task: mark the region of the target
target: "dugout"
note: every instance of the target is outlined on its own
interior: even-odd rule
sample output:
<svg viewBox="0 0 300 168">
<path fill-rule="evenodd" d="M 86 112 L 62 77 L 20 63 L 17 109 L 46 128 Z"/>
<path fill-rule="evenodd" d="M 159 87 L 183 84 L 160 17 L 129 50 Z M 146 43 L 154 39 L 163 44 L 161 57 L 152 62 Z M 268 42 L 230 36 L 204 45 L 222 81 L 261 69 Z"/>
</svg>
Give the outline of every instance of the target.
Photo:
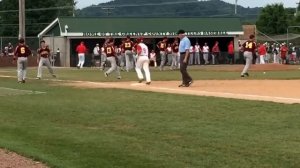
<svg viewBox="0 0 300 168">
<path fill-rule="evenodd" d="M 60 58 L 61 66 L 75 66 L 77 61 L 77 56 L 75 50 L 76 46 L 83 40 L 91 53 L 86 56 L 86 62 L 85 66 L 89 66 L 91 61 L 91 54 L 96 43 L 103 44 L 106 38 L 111 37 L 115 38 L 116 45 L 120 44 L 122 39 L 129 35 L 133 38 L 136 38 L 142 36 L 145 38 L 150 50 L 155 48 L 157 42 L 166 36 L 168 37 L 170 42 L 177 38 L 176 32 L 180 29 L 184 29 L 187 35 L 190 39 L 193 45 L 197 42 L 202 46 L 206 41 L 211 49 L 214 44 L 218 40 L 221 51 L 226 52 L 229 41 L 234 41 L 235 50 L 238 51 L 238 44 L 239 36 L 244 34 L 241 22 L 239 18 L 230 17 L 226 18 L 182 18 L 184 17 L 176 18 L 113 18 L 109 17 L 105 18 L 67 17 L 61 17 L 56 19 L 41 32 L 38 36 L 40 39 L 44 39 L 54 51 L 58 48 L 60 49 Z"/>
</svg>

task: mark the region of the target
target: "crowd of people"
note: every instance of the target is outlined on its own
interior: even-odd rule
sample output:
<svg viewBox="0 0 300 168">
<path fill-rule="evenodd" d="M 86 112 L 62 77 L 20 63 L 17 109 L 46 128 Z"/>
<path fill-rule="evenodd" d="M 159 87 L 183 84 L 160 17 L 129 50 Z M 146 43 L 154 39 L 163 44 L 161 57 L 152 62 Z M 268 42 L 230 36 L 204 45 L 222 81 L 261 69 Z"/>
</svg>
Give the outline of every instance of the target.
<svg viewBox="0 0 300 168">
<path fill-rule="evenodd" d="M 280 43 L 272 43 L 274 44 L 269 43 L 265 42 L 267 43 L 258 43 L 257 46 L 256 54 L 256 58 L 253 60 L 255 64 L 277 63 L 282 64 L 299 64 L 300 56 L 300 48 L 298 47 L 297 47 L 291 43 L 288 44 L 284 43 L 278 44 Z"/>
</svg>

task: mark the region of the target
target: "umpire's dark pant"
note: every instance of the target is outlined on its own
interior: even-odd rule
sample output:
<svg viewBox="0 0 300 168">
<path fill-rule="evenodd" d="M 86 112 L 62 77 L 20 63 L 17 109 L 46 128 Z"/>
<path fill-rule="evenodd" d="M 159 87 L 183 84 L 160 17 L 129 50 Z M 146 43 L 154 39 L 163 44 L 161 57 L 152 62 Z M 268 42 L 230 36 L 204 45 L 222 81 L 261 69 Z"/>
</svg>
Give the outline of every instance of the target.
<svg viewBox="0 0 300 168">
<path fill-rule="evenodd" d="M 180 53 L 180 71 L 182 75 L 182 84 L 188 84 L 191 80 L 192 82 L 192 79 L 188 73 L 187 71 L 187 67 L 189 62 L 189 56 L 186 63 L 183 62 L 183 61 L 185 57 L 185 51 L 184 53 Z"/>
</svg>

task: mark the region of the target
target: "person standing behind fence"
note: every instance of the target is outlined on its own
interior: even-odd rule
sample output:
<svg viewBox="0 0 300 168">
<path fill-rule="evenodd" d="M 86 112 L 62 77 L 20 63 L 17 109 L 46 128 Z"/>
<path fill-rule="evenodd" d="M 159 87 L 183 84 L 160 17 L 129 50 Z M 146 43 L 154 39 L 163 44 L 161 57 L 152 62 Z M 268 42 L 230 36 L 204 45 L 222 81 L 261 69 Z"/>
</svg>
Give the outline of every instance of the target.
<svg viewBox="0 0 300 168">
<path fill-rule="evenodd" d="M 93 60 L 92 58 L 93 65 L 92 66 L 96 67 L 100 67 L 101 58 L 100 54 L 101 54 L 100 48 L 98 43 L 97 43 L 93 50 Z"/>
<path fill-rule="evenodd" d="M 208 47 L 207 43 L 205 43 L 202 50 L 203 52 L 203 57 L 205 61 L 205 65 L 208 65 L 209 63 L 209 45 Z"/>
<path fill-rule="evenodd" d="M 14 48 L 12 44 L 10 43 L 9 42 L 7 48 L 8 46 L 8 56 L 13 57 L 14 55 Z"/>
<path fill-rule="evenodd" d="M 258 49 L 258 54 L 260 57 L 260 64 L 265 64 L 265 60 L 266 54 L 267 53 L 265 44 L 260 44 L 259 48 Z"/>
<path fill-rule="evenodd" d="M 109 69 L 104 73 L 105 77 L 107 77 L 114 71 L 116 71 L 117 77 L 117 79 L 121 79 L 120 70 L 118 66 L 117 65 L 118 58 L 117 57 L 115 51 L 114 45 L 114 41 L 111 37 L 110 39 L 107 39 L 105 43 L 106 43 L 105 52 L 107 57 L 107 61 L 109 61 L 111 66 L 110 69 Z"/>
<path fill-rule="evenodd" d="M 84 43 L 85 42 L 82 42 L 77 46 L 76 51 L 78 54 L 78 61 L 79 59 L 77 67 L 79 69 L 83 68 L 83 66 L 85 62 L 85 54 L 87 51 L 87 49 Z"/>
<path fill-rule="evenodd" d="M 195 57 L 195 63 L 196 65 L 200 65 L 201 63 L 200 56 L 201 48 L 198 42 L 197 41 L 195 47 L 194 45 Z"/>
<path fill-rule="evenodd" d="M 143 42 L 143 38 L 141 37 L 137 39 L 137 44 L 136 49 L 137 55 L 136 70 L 139 81 L 139 83 L 143 83 L 141 82 L 145 79 L 144 78 L 143 74 L 141 70 L 143 69 L 145 73 L 146 83 L 148 85 L 152 84 L 151 83 L 151 80 L 149 66 L 149 59 L 148 57 L 149 53 L 148 48 Z"/>
<path fill-rule="evenodd" d="M 227 55 L 228 60 L 228 64 L 233 64 L 234 62 L 234 48 L 233 41 L 230 41 L 229 45 L 228 46 L 228 57 Z"/>
<path fill-rule="evenodd" d="M 191 44 L 189 51 L 189 65 L 193 65 L 194 63 L 194 51 L 195 51 L 193 46 Z"/>
<path fill-rule="evenodd" d="M 244 56 L 246 60 L 246 63 L 243 70 L 241 74 L 241 77 L 249 76 L 248 70 L 250 67 L 252 63 L 253 55 L 255 54 L 256 50 L 256 43 L 254 41 L 255 36 L 254 35 L 250 35 L 249 40 L 244 43 L 243 46 Z"/>
<path fill-rule="evenodd" d="M 177 68 L 178 66 L 178 57 L 180 56 L 179 53 L 179 45 L 177 37 L 174 41 L 174 43 L 172 45 L 172 59 L 171 70 L 173 70 Z"/>
<path fill-rule="evenodd" d="M 49 60 L 50 52 L 50 50 L 48 46 L 46 45 L 44 40 L 43 39 L 40 43 L 40 47 L 37 51 L 38 55 L 37 60 L 38 66 L 38 70 L 37 79 L 41 79 L 42 75 L 42 69 L 44 64 L 46 65 L 48 69 L 50 74 L 55 78 L 56 76 L 54 73 Z"/>
<path fill-rule="evenodd" d="M 185 32 L 184 30 L 179 30 L 177 34 L 181 40 L 179 45 L 180 59 L 180 70 L 182 77 L 182 84 L 179 85 L 179 87 L 189 87 L 192 83 L 193 82 L 191 77 L 190 76 L 187 71 L 187 67 L 189 62 L 189 49 L 191 45 L 191 44 L 190 40 L 186 37 Z"/>
<path fill-rule="evenodd" d="M 217 41 L 216 41 L 212 49 L 212 63 L 213 65 L 219 62 L 218 59 L 219 61 L 220 50 L 219 46 L 219 42 Z"/>
<path fill-rule="evenodd" d="M 32 54 L 30 49 L 26 44 L 25 46 L 25 41 L 22 37 L 19 41 L 19 45 L 16 48 L 14 54 L 13 60 L 16 60 L 17 58 L 17 65 L 18 79 L 18 83 L 25 83 L 26 78 L 27 68 L 28 62 L 27 57 L 31 55 Z"/>
<path fill-rule="evenodd" d="M 160 41 L 157 45 L 158 50 L 159 49 L 160 53 L 160 57 L 161 61 L 160 64 L 160 71 L 163 71 L 164 70 L 164 66 L 166 62 L 166 55 L 167 43 L 167 39 L 168 41 L 167 37 L 164 37 L 162 41 Z"/>
</svg>

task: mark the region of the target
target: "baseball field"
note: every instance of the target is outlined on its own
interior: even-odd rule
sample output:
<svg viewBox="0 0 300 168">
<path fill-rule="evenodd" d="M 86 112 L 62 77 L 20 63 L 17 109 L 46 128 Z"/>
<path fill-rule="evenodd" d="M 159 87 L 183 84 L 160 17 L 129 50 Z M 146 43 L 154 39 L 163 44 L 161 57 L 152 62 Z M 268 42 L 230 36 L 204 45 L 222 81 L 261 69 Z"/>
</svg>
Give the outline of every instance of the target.
<svg viewBox="0 0 300 168">
<path fill-rule="evenodd" d="M 251 68 L 250 77 L 244 78 L 239 77 L 243 65 L 230 65 L 189 67 L 189 71 L 194 80 L 193 86 L 186 88 L 178 88 L 180 81 L 180 72 L 167 70 L 163 72 L 151 68 L 152 81 L 151 85 L 139 84 L 135 72 L 123 72 L 121 81 L 117 79 L 113 74 L 105 79 L 102 71 L 90 68 L 85 68 L 80 70 L 73 68 L 55 68 L 56 80 L 44 68 L 42 80 L 35 80 L 37 68 L 28 68 L 28 79 L 24 85 L 16 82 L 16 68 L 0 68 L 0 148 L 11 151 L 52 168 L 115 168 L 120 167 L 136 168 L 173 167 L 177 168 L 188 167 L 227 167 L 231 168 L 240 167 L 278 167 L 296 168 L 300 166 L 300 66 L 294 65 L 256 65 Z M 8 167 L 1 157 L 0 150 L 0 166 Z"/>
</svg>

